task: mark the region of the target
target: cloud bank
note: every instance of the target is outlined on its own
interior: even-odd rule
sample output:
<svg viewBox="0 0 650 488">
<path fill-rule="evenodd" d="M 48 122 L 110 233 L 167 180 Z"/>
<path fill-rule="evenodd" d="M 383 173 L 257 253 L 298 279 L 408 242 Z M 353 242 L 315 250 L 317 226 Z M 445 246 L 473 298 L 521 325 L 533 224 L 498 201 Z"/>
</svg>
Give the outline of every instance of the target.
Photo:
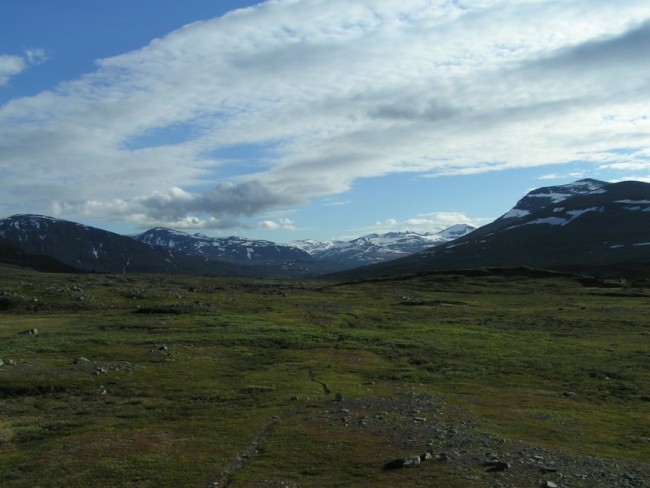
<svg viewBox="0 0 650 488">
<path fill-rule="evenodd" d="M 344 193 L 359 179 L 406 172 L 432 177 L 584 161 L 617 168 L 650 166 L 650 83 L 650 20 L 650 5 L 646 0 L 616 2 L 529 0 L 518 2 L 502 0 L 447 1 L 437 0 L 273 0 L 220 17 L 187 25 L 136 51 L 97 61 L 97 70 L 32 97 L 13 100 L 0 107 L 0 209 L 29 195 L 33 205 L 68 215 L 86 215 L 130 221 L 141 226 L 161 224 L 201 228 L 225 228 L 242 224 L 240 219 L 309 202 L 313 198 Z M 6 83 L 31 61 L 27 57 L 0 56 L 0 85 Z M 263 221 L 258 225 L 270 229 L 284 225 L 275 221 Z"/>
</svg>

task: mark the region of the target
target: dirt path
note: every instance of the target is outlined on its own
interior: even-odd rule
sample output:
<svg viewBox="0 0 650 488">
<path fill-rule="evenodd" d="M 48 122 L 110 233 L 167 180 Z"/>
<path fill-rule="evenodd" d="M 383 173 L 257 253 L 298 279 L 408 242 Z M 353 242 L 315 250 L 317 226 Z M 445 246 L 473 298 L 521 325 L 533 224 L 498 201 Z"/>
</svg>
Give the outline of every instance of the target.
<svg viewBox="0 0 650 488">
<path fill-rule="evenodd" d="M 259 447 L 264 441 L 265 438 L 277 423 L 288 419 L 299 413 L 307 407 L 307 404 L 303 404 L 283 414 L 275 416 L 264 424 L 262 426 L 253 440 L 250 441 L 242 450 L 223 466 L 219 472 L 215 475 L 205 484 L 205 488 L 221 488 L 229 486 L 232 481 L 232 476 L 244 468 L 249 461 L 256 453 Z"/>
</svg>

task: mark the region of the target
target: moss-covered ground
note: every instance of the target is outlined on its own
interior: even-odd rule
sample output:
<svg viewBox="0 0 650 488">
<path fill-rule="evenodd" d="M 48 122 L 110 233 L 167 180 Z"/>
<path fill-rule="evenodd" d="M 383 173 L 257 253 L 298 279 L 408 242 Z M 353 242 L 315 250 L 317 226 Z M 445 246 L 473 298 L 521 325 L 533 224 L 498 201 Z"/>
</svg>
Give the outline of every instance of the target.
<svg viewBox="0 0 650 488">
<path fill-rule="evenodd" d="M 583 280 L 566 276 L 511 273 L 444 274 L 350 284 L 151 275 L 56 275 L 5 267 L 0 268 L 0 418 L 0 487 L 111 487 L 286 486 L 494 486 L 478 464 L 460 471 L 440 462 L 390 473 L 381 468 L 391 459 L 410 454 L 403 449 L 414 428 L 414 419 L 398 409 L 382 411 L 372 405 L 424 395 L 445 404 L 445 424 L 471 425 L 484 436 L 532 444 L 542 449 L 587 456 L 646 470 L 650 454 L 650 299 L 645 289 L 625 282 Z M 342 406 L 348 401 L 356 405 L 350 415 Z M 363 427 L 368 422 L 388 422 L 382 427 Z M 416 452 L 432 445 L 432 441 L 412 447 Z M 36 328 L 38 335 L 18 334 Z"/>
</svg>

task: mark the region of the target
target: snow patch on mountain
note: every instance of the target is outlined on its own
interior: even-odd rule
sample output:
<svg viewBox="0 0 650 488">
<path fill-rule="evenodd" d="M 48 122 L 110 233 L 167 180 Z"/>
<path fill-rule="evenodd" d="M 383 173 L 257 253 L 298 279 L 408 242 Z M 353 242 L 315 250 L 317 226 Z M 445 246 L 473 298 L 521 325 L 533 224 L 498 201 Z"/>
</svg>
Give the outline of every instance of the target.
<svg viewBox="0 0 650 488">
<path fill-rule="evenodd" d="M 437 233 L 393 232 L 382 234 L 370 234 L 348 241 L 317 241 L 313 240 L 295 241 L 293 245 L 307 252 L 313 257 L 319 260 L 339 263 L 350 267 L 383 262 L 423 251 L 434 246 L 448 242 L 472 232 L 476 227 L 464 224 L 458 224 Z"/>
<path fill-rule="evenodd" d="M 501 219 L 518 218 L 523 217 L 530 214 L 530 211 L 514 208 L 508 212 L 501 217 Z"/>
<path fill-rule="evenodd" d="M 242 263 L 258 265 L 273 264 L 280 264 L 293 260 L 312 260 L 309 254 L 292 246 L 276 244 L 270 241 L 249 239 L 234 236 L 223 238 L 212 238 L 199 233 L 192 235 L 179 231 L 158 226 L 132 238 L 153 245 L 174 249 L 192 255 L 196 255 L 211 259 L 237 263 Z"/>
<path fill-rule="evenodd" d="M 546 207 L 550 206 L 554 206 L 576 196 L 585 195 L 593 195 L 605 193 L 608 183 L 592 179 L 583 179 L 569 184 L 556 186 L 538 188 L 530 192 L 520 200 L 517 203 L 513 209 L 501 216 L 499 220 L 519 218 L 525 217 Z"/>
</svg>

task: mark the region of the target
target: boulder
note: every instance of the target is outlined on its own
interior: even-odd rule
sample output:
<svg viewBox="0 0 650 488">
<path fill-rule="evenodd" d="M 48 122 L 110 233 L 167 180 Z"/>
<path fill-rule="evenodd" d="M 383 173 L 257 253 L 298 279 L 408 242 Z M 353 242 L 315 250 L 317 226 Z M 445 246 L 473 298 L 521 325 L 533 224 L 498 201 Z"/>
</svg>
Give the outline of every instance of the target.
<svg viewBox="0 0 650 488">
<path fill-rule="evenodd" d="M 414 455 L 416 456 L 411 456 L 404 458 L 403 465 L 405 467 L 413 466 L 421 463 L 421 459 L 419 455 Z"/>
<path fill-rule="evenodd" d="M 18 332 L 19 335 L 38 335 L 38 329 L 34 328 L 33 329 L 29 329 Z"/>
</svg>

